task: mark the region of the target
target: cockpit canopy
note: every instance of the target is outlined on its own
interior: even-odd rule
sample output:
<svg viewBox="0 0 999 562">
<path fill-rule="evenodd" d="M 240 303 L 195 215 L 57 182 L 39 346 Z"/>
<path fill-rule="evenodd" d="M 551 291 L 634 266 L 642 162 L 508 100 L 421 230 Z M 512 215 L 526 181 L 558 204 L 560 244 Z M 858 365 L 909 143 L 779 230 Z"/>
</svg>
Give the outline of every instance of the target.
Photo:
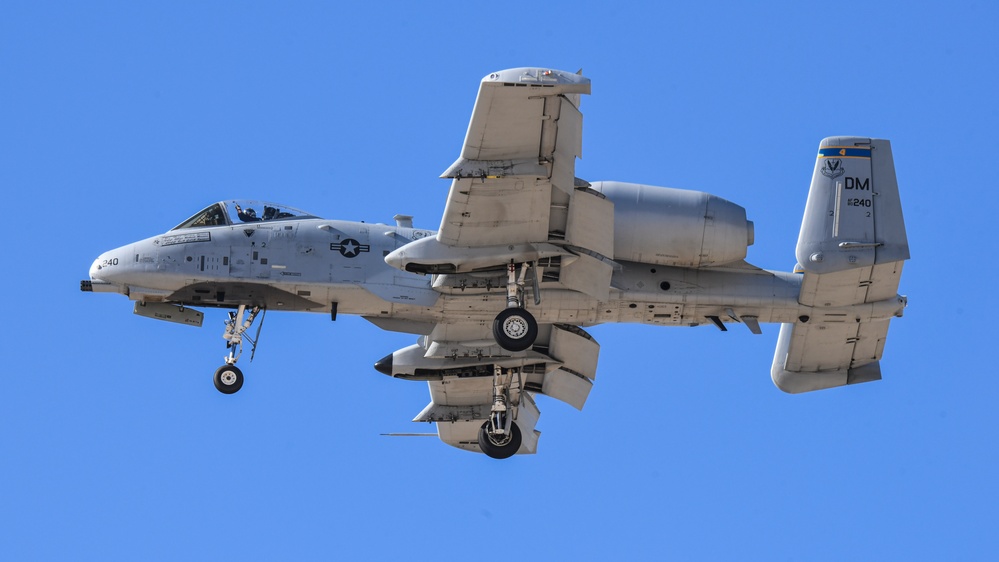
<svg viewBox="0 0 999 562">
<path fill-rule="evenodd" d="M 194 215 L 190 218 L 171 230 L 217 226 L 224 226 L 237 225 L 256 222 L 266 222 L 296 219 L 310 219 L 318 217 L 294 208 L 272 203 L 250 200 L 230 200 L 213 204 Z"/>
</svg>

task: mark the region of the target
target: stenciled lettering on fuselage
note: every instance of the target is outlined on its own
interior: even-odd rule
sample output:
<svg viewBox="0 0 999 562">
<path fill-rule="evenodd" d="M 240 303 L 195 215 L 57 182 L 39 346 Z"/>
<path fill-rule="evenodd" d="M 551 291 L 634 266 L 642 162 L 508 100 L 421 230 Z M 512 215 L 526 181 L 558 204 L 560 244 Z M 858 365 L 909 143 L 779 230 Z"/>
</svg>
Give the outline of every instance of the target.
<svg viewBox="0 0 999 562">
<path fill-rule="evenodd" d="M 339 251 L 340 254 L 348 258 L 353 258 L 357 256 L 362 252 L 370 252 L 370 246 L 365 244 L 361 244 L 355 239 L 348 238 L 339 243 L 330 243 L 330 251 Z"/>
<path fill-rule="evenodd" d="M 211 242 L 211 236 L 209 232 L 196 232 L 194 233 L 187 233 L 174 235 L 164 236 L 154 241 L 154 244 L 165 246 L 198 242 Z"/>
</svg>

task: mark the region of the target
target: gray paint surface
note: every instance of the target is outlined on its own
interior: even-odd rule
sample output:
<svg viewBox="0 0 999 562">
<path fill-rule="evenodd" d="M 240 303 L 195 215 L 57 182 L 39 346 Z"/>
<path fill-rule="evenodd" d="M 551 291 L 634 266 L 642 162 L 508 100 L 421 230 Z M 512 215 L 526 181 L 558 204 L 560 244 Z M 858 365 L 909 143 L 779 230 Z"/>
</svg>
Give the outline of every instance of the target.
<svg viewBox="0 0 999 562">
<path fill-rule="evenodd" d="M 897 294 L 902 264 L 909 254 L 889 141 L 856 137 L 833 137 L 821 141 L 797 248 L 798 272 L 760 270 L 744 261 L 754 230 L 742 207 L 710 194 L 635 184 L 584 181 L 574 176 L 575 158 L 581 155 L 580 96 L 590 92 L 589 80 L 574 73 L 524 67 L 491 74 L 483 79 L 460 157 L 443 175 L 453 179 L 439 231 L 413 228 L 408 216 L 391 225 L 322 219 L 278 204 L 230 201 L 211 206 L 174 230 L 106 252 L 93 263 L 85 290 L 122 293 L 137 302 L 137 314 L 197 326 L 201 317 L 188 311 L 193 307 L 248 308 L 358 315 L 385 329 L 420 335 L 419 342 L 378 362 L 393 377 L 428 381 L 433 401 L 416 420 L 437 422 L 441 438 L 451 445 L 478 452 L 474 436 L 493 403 L 492 367 L 515 370 L 520 374 L 517 422 L 525 437 L 520 453 L 536 452 L 538 414 L 530 394 L 542 392 L 582 409 L 595 379 L 599 345 L 583 328 L 602 323 L 627 322 L 669 326 L 736 325 L 759 334 L 759 323 L 782 323 L 771 373 L 777 387 L 794 393 L 878 379 L 889 321 L 902 313 L 907 300 Z M 538 339 L 526 351 L 507 351 L 494 340 L 491 323 L 508 305 L 506 268 L 530 264 L 523 279 L 524 306 L 539 322 Z M 252 204 L 264 214 L 245 215 Z"/>
</svg>

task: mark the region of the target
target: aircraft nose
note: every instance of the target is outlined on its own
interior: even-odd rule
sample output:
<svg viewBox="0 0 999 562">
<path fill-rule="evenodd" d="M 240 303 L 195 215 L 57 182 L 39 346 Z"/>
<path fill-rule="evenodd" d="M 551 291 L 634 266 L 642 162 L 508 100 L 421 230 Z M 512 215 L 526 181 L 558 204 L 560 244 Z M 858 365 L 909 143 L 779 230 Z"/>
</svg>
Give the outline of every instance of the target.
<svg viewBox="0 0 999 562">
<path fill-rule="evenodd" d="M 114 272 L 115 266 L 119 265 L 120 261 L 115 251 L 102 253 L 92 264 L 89 271 L 90 278 L 95 281 L 111 281 L 114 276 Z"/>
<path fill-rule="evenodd" d="M 89 276 L 92 280 L 100 278 L 99 273 L 100 269 L 100 265 L 101 259 L 97 257 L 92 264 L 89 270 Z"/>
<path fill-rule="evenodd" d="M 121 260 L 118 256 L 121 252 L 117 250 L 101 254 L 91 265 L 89 271 L 89 280 L 81 280 L 81 290 L 87 292 L 113 292 L 126 294 L 126 285 L 115 273 L 116 270 L 123 272 L 121 267 L 115 267 L 121 265 Z"/>
</svg>

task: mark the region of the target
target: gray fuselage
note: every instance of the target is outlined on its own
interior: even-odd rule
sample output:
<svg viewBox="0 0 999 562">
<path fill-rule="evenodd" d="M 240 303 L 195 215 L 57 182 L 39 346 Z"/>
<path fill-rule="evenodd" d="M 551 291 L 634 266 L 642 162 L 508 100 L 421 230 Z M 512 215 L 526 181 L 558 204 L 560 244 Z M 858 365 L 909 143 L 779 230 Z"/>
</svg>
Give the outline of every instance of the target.
<svg viewBox="0 0 999 562">
<path fill-rule="evenodd" d="M 310 218 L 178 229 L 103 253 L 89 271 L 95 290 L 128 294 L 132 300 L 170 303 L 194 307 L 233 307 L 244 305 L 279 310 L 353 314 L 362 316 L 387 329 L 426 334 L 437 323 L 457 322 L 489 324 L 506 305 L 502 282 L 505 272 L 493 270 L 460 275 L 423 275 L 401 271 L 386 264 L 383 256 L 414 240 L 434 235 L 434 231 L 398 226 Z M 697 326 L 713 316 L 729 323 L 732 309 L 742 316 L 755 316 L 759 322 L 790 322 L 809 311 L 798 303 L 800 275 L 762 270 L 741 263 L 734 267 L 693 269 L 620 261 L 612 279 L 610 298 L 605 302 L 562 288 L 557 279 L 557 265 L 541 269 L 540 304 L 528 297 L 528 307 L 540 322 L 585 325 L 613 322 Z"/>
</svg>

